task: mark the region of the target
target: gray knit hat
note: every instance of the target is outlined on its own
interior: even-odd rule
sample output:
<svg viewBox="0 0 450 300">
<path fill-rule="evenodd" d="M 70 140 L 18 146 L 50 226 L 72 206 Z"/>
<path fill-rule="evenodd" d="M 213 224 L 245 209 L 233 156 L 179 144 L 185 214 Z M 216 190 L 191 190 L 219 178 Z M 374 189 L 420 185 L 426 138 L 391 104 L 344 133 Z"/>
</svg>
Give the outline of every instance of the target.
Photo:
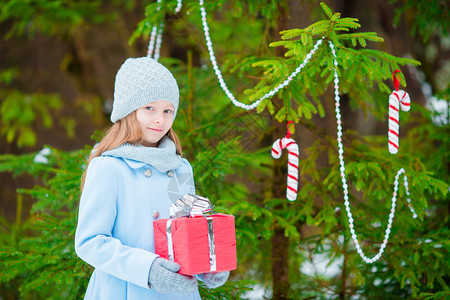
<svg viewBox="0 0 450 300">
<path fill-rule="evenodd" d="M 175 79 L 168 69 L 153 59 L 148 57 L 142 57 L 140 58 L 128 58 L 120 68 L 116 76 L 115 83 L 114 98 L 113 107 L 111 115 L 111 120 L 113 123 L 125 117 L 137 109 L 150 102 L 161 100 L 168 100 L 174 107 L 174 119 L 177 112 L 179 101 L 179 91 L 177 83 Z"/>
</svg>

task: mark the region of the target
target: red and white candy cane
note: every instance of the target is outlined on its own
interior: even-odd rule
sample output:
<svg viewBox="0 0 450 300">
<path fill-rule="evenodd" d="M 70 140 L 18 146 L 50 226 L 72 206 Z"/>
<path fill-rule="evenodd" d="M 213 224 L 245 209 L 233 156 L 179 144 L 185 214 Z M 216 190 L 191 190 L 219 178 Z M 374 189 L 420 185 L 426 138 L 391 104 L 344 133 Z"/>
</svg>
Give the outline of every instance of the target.
<svg viewBox="0 0 450 300">
<path fill-rule="evenodd" d="M 394 85 L 396 90 L 391 93 L 389 97 L 389 108 L 388 131 L 388 149 L 391 154 L 397 154 L 399 147 L 399 111 L 400 109 L 406 112 L 410 110 L 410 98 L 408 94 L 404 91 L 398 89 L 400 84 L 398 80 L 395 76 L 396 73 L 401 71 L 397 70 L 393 73 L 393 77 Z"/>
<path fill-rule="evenodd" d="M 290 138 L 290 131 L 288 126 L 288 134 L 284 137 L 275 141 L 272 148 L 271 155 L 276 159 L 280 158 L 282 153 L 282 149 L 286 148 L 288 151 L 288 170 L 287 185 L 286 196 L 288 200 L 292 201 L 296 200 L 297 196 L 298 182 L 298 174 L 299 154 L 299 150 L 298 145 L 294 140 Z M 289 124 L 293 122 L 291 121 L 287 123 L 289 127 Z"/>
</svg>

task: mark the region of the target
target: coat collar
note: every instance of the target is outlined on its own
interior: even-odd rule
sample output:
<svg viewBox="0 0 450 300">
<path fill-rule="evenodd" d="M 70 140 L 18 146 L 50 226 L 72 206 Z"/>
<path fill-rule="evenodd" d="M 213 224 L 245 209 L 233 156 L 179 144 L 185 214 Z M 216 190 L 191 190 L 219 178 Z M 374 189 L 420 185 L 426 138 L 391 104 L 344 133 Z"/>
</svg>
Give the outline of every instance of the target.
<svg viewBox="0 0 450 300">
<path fill-rule="evenodd" d="M 122 158 L 129 167 L 133 169 L 138 169 L 146 165 L 147 165 L 147 163 L 130 159 L 124 158 Z"/>
</svg>

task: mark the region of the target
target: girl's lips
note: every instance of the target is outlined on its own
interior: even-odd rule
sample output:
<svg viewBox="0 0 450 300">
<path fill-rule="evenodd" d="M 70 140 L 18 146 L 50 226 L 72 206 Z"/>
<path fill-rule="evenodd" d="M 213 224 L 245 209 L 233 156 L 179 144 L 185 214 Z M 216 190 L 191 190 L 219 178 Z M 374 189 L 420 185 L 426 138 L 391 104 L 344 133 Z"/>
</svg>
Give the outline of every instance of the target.
<svg viewBox="0 0 450 300">
<path fill-rule="evenodd" d="M 150 130 L 158 132 L 162 132 L 162 129 L 149 128 Z"/>
</svg>

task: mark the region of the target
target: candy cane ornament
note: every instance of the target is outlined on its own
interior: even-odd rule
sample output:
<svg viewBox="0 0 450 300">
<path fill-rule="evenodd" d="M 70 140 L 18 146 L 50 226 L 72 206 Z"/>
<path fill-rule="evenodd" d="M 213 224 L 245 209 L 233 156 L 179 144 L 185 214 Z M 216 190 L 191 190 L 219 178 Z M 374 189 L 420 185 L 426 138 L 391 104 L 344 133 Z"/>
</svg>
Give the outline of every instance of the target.
<svg viewBox="0 0 450 300">
<path fill-rule="evenodd" d="M 407 92 L 398 89 L 400 84 L 398 80 L 395 76 L 396 73 L 401 71 L 397 70 L 393 73 L 393 77 L 394 85 L 396 90 L 391 93 L 389 97 L 389 107 L 388 130 L 388 149 L 391 154 L 397 154 L 399 147 L 399 111 L 400 109 L 406 112 L 410 110 L 410 98 Z"/>
<path fill-rule="evenodd" d="M 298 175 L 299 153 L 299 149 L 298 145 L 294 140 L 290 138 L 290 132 L 288 127 L 288 134 L 284 137 L 275 141 L 272 148 L 271 155 L 276 159 L 280 158 L 282 153 L 282 149 L 288 149 L 288 170 L 287 183 L 286 196 L 288 200 L 292 201 L 296 200 L 297 196 L 298 182 Z M 287 123 L 289 127 L 289 124 L 293 122 L 291 121 Z"/>
</svg>

